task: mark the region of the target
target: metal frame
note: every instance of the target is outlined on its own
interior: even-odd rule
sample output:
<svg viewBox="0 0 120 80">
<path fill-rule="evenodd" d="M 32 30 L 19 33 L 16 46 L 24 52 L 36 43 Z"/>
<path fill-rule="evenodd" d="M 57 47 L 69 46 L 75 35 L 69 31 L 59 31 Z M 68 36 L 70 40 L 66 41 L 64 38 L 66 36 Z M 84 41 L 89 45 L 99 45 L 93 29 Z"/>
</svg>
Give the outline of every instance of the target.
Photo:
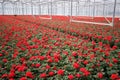
<svg viewBox="0 0 120 80">
<path fill-rule="evenodd" d="M 120 21 L 120 3 L 118 3 L 117 7 L 119 7 L 118 11 L 119 9 L 119 13 L 118 17 Z"/>
<path fill-rule="evenodd" d="M 4 5 L 3 9 L 4 13 L 3 11 L 4 15 L 3 13 L 4 16 L 6 12 L 8 16 L 8 14 L 13 14 L 14 13 L 13 4 L 9 2 L 4 2 L 3 5 Z M 11 11 L 13 11 L 9 13 L 8 8 L 8 6 L 6 6 L 7 4 L 11 5 Z"/>
<path fill-rule="evenodd" d="M 1 11 L 2 15 L 4 15 L 4 6 L 3 2 L 0 2 L 1 6 L 2 13 Z"/>
<path fill-rule="evenodd" d="M 47 2 L 48 12 L 49 17 L 50 16 L 49 18 L 45 17 L 41 16 L 43 15 L 39 16 L 40 19 L 52 19 L 52 4 L 52 0 L 51 1 L 51 2 Z M 41 12 L 41 4 L 39 0 L 40 8 L 40 12 Z M 42 5 L 47 3 L 45 2 L 43 3 L 42 4 Z M 50 5 L 50 10 L 49 9 L 49 3 Z M 51 10 L 51 13 L 50 11 Z M 49 14 L 50 14 L 51 15 L 49 15 Z M 41 14 L 41 13 L 40 13 L 40 14 Z"/>
<path fill-rule="evenodd" d="M 4 3 L 8 2 L 12 4 L 14 9 L 13 10 L 13 14 L 20 15 L 20 14 L 25 15 L 27 15 L 28 11 L 28 9 L 27 11 L 28 7 L 26 8 L 25 6 L 29 5 L 27 4 L 31 5 L 30 7 L 31 15 L 35 16 L 33 15 L 37 13 L 39 13 L 39 18 L 42 19 L 52 19 L 53 11 L 55 16 L 57 13 L 57 7 L 54 6 L 56 5 L 58 6 L 57 2 L 58 3 L 62 5 L 62 7 L 61 7 L 63 10 L 62 14 L 65 15 L 67 15 L 65 14 L 70 15 L 70 22 L 88 23 L 89 24 L 98 24 L 103 25 L 114 26 L 114 22 L 116 7 L 117 2 L 116 1 L 118 0 L 114 0 L 114 4 L 112 3 L 114 6 L 113 11 L 113 15 L 110 17 L 112 17 L 112 21 L 109 20 L 105 14 L 105 10 L 107 15 L 108 12 L 105 9 L 106 6 L 108 6 L 105 2 L 109 2 L 108 3 L 108 4 L 112 4 L 107 0 L 102 0 L 105 1 L 102 3 L 99 1 L 96 2 L 95 0 L 0 0 L 1 8 L 2 12 L 2 16 L 3 15 L 7 14 L 5 12 L 5 7 L 4 9 L 5 4 Z M 76 2 L 76 7 L 75 5 L 76 9 L 75 7 L 76 11 L 76 15 L 74 16 L 82 16 L 81 13 L 82 15 L 82 11 L 80 9 L 81 7 L 80 6 L 86 7 L 87 6 L 89 8 L 88 15 L 90 18 L 90 19 L 94 19 L 95 15 L 96 17 L 96 12 L 99 7 L 96 6 L 101 5 L 103 5 L 103 12 L 102 16 L 104 17 L 107 22 L 108 23 L 92 22 L 84 21 L 80 20 L 82 21 L 79 20 L 79 21 L 72 18 L 74 14 L 73 11 L 73 2 Z M 50 16 L 49 18 L 45 17 L 42 16 L 42 12 L 40 11 L 42 11 L 41 6 L 43 5 L 45 4 L 49 7 L 47 8 L 48 10 L 48 14 L 46 15 Z M 38 10 L 35 10 L 34 6 L 35 7 L 36 5 L 37 9 Z M 80 2 L 82 2 L 85 4 L 80 4 Z M 36 12 L 34 14 L 34 9 Z M 84 12 L 84 16 L 85 14 L 87 12 Z M 67 8 L 66 5 L 66 1 L 67 3 Z M 66 10 L 68 10 L 68 13 L 67 12 Z M 17 5 L 18 3 L 19 5 L 19 6 Z M 120 16 L 119 19 L 120 21 Z M 91 4 L 92 3 L 94 4 Z"/>
<path fill-rule="evenodd" d="M 69 0 L 71 1 L 71 9 L 70 22 L 77 22 L 81 23 L 94 24 L 103 25 L 114 26 L 114 22 L 116 9 L 116 0 L 114 2 L 114 7 L 113 11 L 112 22 L 109 21 L 106 16 L 104 16 L 106 21 L 109 23 L 98 22 L 94 22 L 84 21 L 80 20 L 82 21 L 78 20 L 76 20 L 72 18 L 73 15 L 72 14 L 73 10 L 72 12 L 73 8 L 72 10 L 73 6 L 73 0 Z M 95 4 L 95 0 L 94 1 L 94 3 L 93 7 L 94 5 L 93 13 L 96 13 L 95 12 Z M 96 14 L 93 14 L 93 17 L 94 19 L 94 15 Z"/>
</svg>

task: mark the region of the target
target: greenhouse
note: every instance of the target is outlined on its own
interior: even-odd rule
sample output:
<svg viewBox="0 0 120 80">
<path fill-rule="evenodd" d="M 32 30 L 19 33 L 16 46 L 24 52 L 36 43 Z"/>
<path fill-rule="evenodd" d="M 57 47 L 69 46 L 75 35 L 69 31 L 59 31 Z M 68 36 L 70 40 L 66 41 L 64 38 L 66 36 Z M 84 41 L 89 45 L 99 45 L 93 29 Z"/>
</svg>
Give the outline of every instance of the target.
<svg viewBox="0 0 120 80">
<path fill-rule="evenodd" d="M 120 0 L 0 0 L 0 80 L 120 80 Z"/>
</svg>

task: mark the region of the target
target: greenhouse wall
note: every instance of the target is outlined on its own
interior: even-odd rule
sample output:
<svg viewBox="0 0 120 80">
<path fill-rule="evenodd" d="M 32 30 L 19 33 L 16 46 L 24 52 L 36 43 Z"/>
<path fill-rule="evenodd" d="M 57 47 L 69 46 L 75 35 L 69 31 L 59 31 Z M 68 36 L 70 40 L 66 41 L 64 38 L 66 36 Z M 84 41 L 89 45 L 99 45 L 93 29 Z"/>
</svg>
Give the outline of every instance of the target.
<svg viewBox="0 0 120 80">
<path fill-rule="evenodd" d="M 0 3 L 0 15 L 16 15 L 14 14 L 19 15 L 52 15 L 50 14 L 55 15 L 64 15 L 66 16 L 71 15 L 71 6 L 70 1 L 64 0 L 60 0 L 62 1 L 58 1 L 54 2 L 54 0 L 51 7 L 51 3 L 43 4 L 38 4 L 28 3 L 24 3 L 18 2 L 14 3 L 7 1 L 3 3 Z M 91 3 L 90 1 L 89 3 L 90 0 L 83 1 L 78 2 L 73 0 L 74 2 L 72 4 L 72 15 L 75 16 L 108 16 L 112 17 L 113 13 L 113 10 L 110 9 L 114 7 L 114 0 L 107 0 L 103 3 L 104 0 L 103 1 L 101 0 L 95 0 L 95 2 L 94 4 L 94 0 L 91 0 Z M 120 15 L 120 0 L 117 0 L 116 9 L 116 17 L 119 17 Z"/>
</svg>

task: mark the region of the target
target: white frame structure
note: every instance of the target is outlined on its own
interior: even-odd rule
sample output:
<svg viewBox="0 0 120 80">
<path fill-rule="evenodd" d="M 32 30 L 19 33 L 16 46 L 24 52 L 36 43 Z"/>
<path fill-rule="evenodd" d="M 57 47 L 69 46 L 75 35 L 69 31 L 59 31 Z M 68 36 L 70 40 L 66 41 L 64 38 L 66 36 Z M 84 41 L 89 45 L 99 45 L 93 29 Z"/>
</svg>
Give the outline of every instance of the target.
<svg viewBox="0 0 120 80">
<path fill-rule="evenodd" d="M 112 1 L 110 0 L 101 0 L 101 2 L 105 2 L 103 3 L 99 3 L 100 0 L 98 0 L 98 2 L 95 0 L 0 0 L 1 8 L 0 6 L 2 13 L 1 11 L 2 15 L 6 15 L 4 6 L 7 6 L 4 4 L 8 2 L 13 5 L 13 9 L 11 10 L 13 14 L 9 14 L 12 15 L 28 15 L 26 14 L 33 15 L 35 18 L 34 14 L 39 16 L 40 19 L 50 19 L 51 21 L 53 14 L 55 15 L 59 14 L 58 7 L 54 7 L 56 6 L 63 5 L 60 7 L 60 11 L 62 9 L 63 12 L 62 13 L 61 11 L 62 15 L 66 16 L 70 16 L 70 22 L 77 22 L 81 23 L 94 24 L 103 25 L 114 26 L 114 20 L 116 16 L 115 17 L 116 8 L 116 4 L 118 4 L 117 0 L 111 0 L 115 2 L 113 4 L 112 2 L 113 9 L 111 18 L 113 19 L 111 20 L 109 20 L 105 14 L 105 6 L 108 6 L 108 4 L 104 4 L 106 2 Z M 76 14 L 75 16 L 82 16 L 82 11 L 80 10 L 80 6 L 81 4 L 78 3 L 83 2 L 85 3 L 83 4 L 82 5 L 86 5 L 86 3 L 89 9 L 88 16 L 92 18 L 89 19 L 95 19 L 93 18 L 97 15 L 94 13 L 97 13 L 97 9 L 98 7 L 98 11 L 100 7 L 97 5 L 95 4 L 103 5 L 103 10 L 101 11 L 100 9 L 101 13 L 103 12 L 102 18 L 103 16 L 107 22 L 108 23 L 98 22 L 92 22 L 88 21 L 76 20 L 72 18 L 74 15 L 73 13 L 75 10 Z M 49 16 L 49 18 L 44 16 L 41 10 L 43 10 L 39 7 L 43 5 L 46 5 L 46 8 L 48 5 L 48 12 L 47 16 Z M 76 6 L 74 5 L 73 7 L 73 1 L 76 2 Z M 83 15 L 86 15 L 87 12 L 84 12 Z M 73 10 L 74 6 L 76 7 L 74 11 Z M 120 14 L 119 16 L 118 15 L 120 21 Z M 38 8 L 33 8 L 36 6 Z M 92 2 L 93 4 L 90 3 Z"/>
<path fill-rule="evenodd" d="M 72 13 L 73 11 L 72 11 L 72 8 L 73 8 L 73 0 L 70 0 L 71 1 L 71 4 L 70 5 L 71 5 L 71 15 L 70 15 L 70 22 L 88 23 L 87 24 L 108 25 L 108 26 L 114 26 L 115 12 L 116 12 L 116 0 L 114 0 L 114 8 L 113 8 L 112 22 L 109 21 L 106 16 L 102 16 L 105 17 L 106 20 L 108 23 L 103 23 L 103 22 L 90 22 L 90 21 L 83 21 L 81 20 L 81 21 L 80 20 L 75 20 L 72 18 Z M 93 18 L 94 18 L 94 14 L 93 14 Z M 95 3 L 95 0 L 94 0 L 94 3 Z M 93 9 L 93 11 L 96 9 Z M 95 5 L 92 5 L 95 6 Z M 93 12 L 93 13 L 95 13 Z M 103 11 L 104 12 L 104 11 Z"/>
<path fill-rule="evenodd" d="M 50 19 L 51 21 L 52 17 L 52 0 L 47 2 L 46 1 L 42 1 L 42 2 L 39 0 L 38 4 L 39 8 L 39 13 L 41 16 L 38 17 L 41 19 Z M 47 5 L 49 18 L 47 17 L 43 17 L 43 14 L 42 16 L 41 13 L 41 6 L 43 5 L 46 4 Z M 50 9 L 49 7 L 50 5 Z"/>
<path fill-rule="evenodd" d="M 118 16 L 120 21 L 120 3 L 118 3 L 119 11 L 119 15 Z"/>
<path fill-rule="evenodd" d="M 48 10 L 48 14 L 50 17 L 49 18 L 47 17 L 39 16 L 40 19 L 52 19 L 52 0 L 48 2 L 42 2 L 42 4 L 39 0 L 39 6 L 40 10 L 39 8 L 40 12 L 41 15 L 41 6 L 45 4 L 47 4 Z M 49 8 L 49 3 L 50 5 L 50 11 Z"/>
</svg>

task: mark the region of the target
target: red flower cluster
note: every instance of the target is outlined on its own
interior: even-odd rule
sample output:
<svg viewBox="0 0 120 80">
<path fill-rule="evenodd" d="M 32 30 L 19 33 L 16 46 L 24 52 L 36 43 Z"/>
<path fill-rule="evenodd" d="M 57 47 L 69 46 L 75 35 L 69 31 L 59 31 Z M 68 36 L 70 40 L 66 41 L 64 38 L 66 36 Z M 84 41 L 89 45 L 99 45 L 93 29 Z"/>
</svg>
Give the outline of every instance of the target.
<svg viewBox="0 0 120 80">
<path fill-rule="evenodd" d="M 34 67 L 39 68 L 40 66 L 40 64 L 38 63 L 34 65 L 36 66 Z"/>
<path fill-rule="evenodd" d="M 27 80 L 27 78 L 25 77 L 21 77 L 20 80 Z"/>
<path fill-rule="evenodd" d="M 59 75 L 64 75 L 64 70 L 60 69 L 57 71 L 58 76 Z"/>
<path fill-rule="evenodd" d="M 73 80 L 74 78 L 74 76 L 72 75 L 68 75 L 68 79 L 70 80 Z"/>
<path fill-rule="evenodd" d="M 78 72 L 76 75 L 77 78 L 80 78 L 81 76 Z"/>
<path fill-rule="evenodd" d="M 50 75 L 48 76 L 53 76 L 55 73 L 51 71 L 52 72 L 47 73 Z"/>
<path fill-rule="evenodd" d="M 101 78 L 99 79 L 103 78 L 103 73 L 101 72 L 100 72 L 97 74 L 98 78 Z"/>
<path fill-rule="evenodd" d="M 19 72 L 23 72 L 26 68 L 26 66 L 22 65 L 23 66 L 20 65 L 16 66 L 16 67 Z"/>
<path fill-rule="evenodd" d="M 74 63 L 73 66 L 76 70 L 77 69 L 80 67 L 78 63 Z"/>
<path fill-rule="evenodd" d="M 40 73 L 40 78 L 46 78 L 47 77 L 46 73 L 42 73 L 41 75 Z"/>
<path fill-rule="evenodd" d="M 117 80 L 119 78 L 118 74 L 112 74 L 111 77 L 112 80 Z"/>
<path fill-rule="evenodd" d="M 15 73 L 14 72 L 10 72 L 8 76 L 10 77 L 8 78 L 12 78 L 15 77 Z"/>
<path fill-rule="evenodd" d="M 85 68 L 80 68 L 80 71 L 83 72 L 83 75 L 86 76 L 90 75 L 90 72 Z"/>
<path fill-rule="evenodd" d="M 77 55 L 77 53 L 76 52 L 72 52 L 72 56 L 76 57 Z"/>
<path fill-rule="evenodd" d="M 33 78 L 35 77 L 31 74 L 33 73 L 29 71 L 27 72 L 26 73 L 26 77 Z"/>
<path fill-rule="evenodd" d="M 2 57 L 4 55 L 0 53 L 0 57 Z"/>
</svg>

